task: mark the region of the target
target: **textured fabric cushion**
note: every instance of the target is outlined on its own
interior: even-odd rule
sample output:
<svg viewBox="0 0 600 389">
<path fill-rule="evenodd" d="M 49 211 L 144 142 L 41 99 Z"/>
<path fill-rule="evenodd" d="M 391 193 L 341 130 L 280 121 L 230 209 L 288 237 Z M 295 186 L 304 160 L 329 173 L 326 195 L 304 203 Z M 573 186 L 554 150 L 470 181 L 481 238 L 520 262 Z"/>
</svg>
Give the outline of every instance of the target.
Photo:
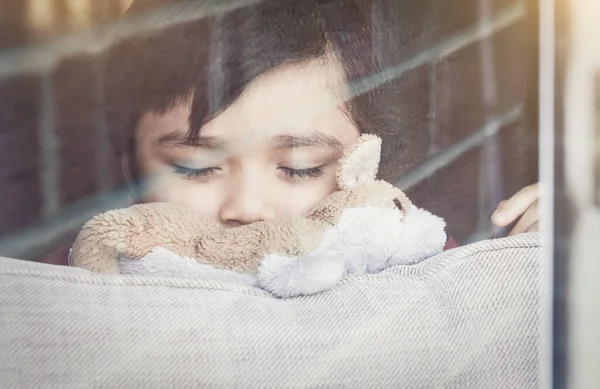
<svg viewBox="0 0 600 389">
<path fill-rule="evenodd" d="M 482 242 L 448 251 L 416 265 L 396 267 L 378 274 L 348 278 L 332 290 L 315 296 L 291 299 L 275 299 L 263 291 L 224 282 L 178 278 L 127 276 L 97 276 L 82 270 L 10 260 L 0 260 L 0 386 L 76 388 L 87 387 L 147 388 L 158 387 L 254 388 L 272 387 L 393 388 L 447 387 L 466 388 L 531 388 L 540 386 L 539 362 L 540 330 L 546 324 L 539 303 L 542 272 L 539 235 L 529 234 L 499 240 Z"/>
</svg>

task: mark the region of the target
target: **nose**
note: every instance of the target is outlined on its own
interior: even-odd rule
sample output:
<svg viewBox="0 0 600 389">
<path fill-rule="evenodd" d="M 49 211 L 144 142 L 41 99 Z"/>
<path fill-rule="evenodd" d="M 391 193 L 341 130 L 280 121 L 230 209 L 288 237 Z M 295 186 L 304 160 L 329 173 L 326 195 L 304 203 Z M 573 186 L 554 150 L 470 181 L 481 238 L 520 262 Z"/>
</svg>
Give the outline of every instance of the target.
<svg viewBox="0 0 600 389">
<path fill-rule="evenodd" d="M 219 218 L 222 224 L 229 227 L 235 227 L 259 221 L 268 220 L 275 217 L 276 213 L 272 203 L 269 199 L 270 197 L 265 189 L 267 186 L 258 179 L 258 178 L 240 174 L 230 184 L 227 193 L 219 211 Z"/>
</svg>

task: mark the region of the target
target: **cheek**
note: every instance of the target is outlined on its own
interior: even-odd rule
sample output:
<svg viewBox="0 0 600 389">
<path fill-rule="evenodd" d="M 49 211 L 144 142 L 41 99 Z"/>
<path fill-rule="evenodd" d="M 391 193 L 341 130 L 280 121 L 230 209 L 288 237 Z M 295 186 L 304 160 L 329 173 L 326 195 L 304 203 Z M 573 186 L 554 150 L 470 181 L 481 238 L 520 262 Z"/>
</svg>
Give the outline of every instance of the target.
<svg viewBox="0 0 600 389">
<path fill-rule="evenodd" d="M 286 188 L 286 194 L 282 193 L 276 196 L 279 202 L 278 211 L 278 216 L 304 216 L 311 212 L 319 203 L 337 189 L 337 184 L 335 174 L 313 183 L 301 185 L 293 185 Z"/>
<path fill-rule="evenodd" d="M 147 181 L 147 190 L 143 200 L 146 202 L 164 202 L 178 204 L 186 207 L 204 216 L 215 219 L 217 219 L 220 205 L 219 199 L 222 197 L 214 185 L 200 184 L 191 180 L 186 180 L 167 174 L 165 174 Z"/>
</svg>

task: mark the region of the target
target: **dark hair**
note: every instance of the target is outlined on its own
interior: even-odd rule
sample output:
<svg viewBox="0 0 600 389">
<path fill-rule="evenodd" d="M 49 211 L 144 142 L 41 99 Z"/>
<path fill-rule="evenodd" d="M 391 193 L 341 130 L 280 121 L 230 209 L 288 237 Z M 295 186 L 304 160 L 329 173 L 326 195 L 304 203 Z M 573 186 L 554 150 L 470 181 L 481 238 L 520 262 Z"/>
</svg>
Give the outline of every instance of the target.
<svg viewBox="0 0 600 389">
<path fill-rule="evenodd" d="M 123 156 L 132 152 L 134 130 L 141 115 L 148 111 L 164 113 L 193 94 L 192 110 L 188 137 L 197 137 L 202 125 L 235 101 L 249 84 L 257 77 L 283 64 L 300 62 L 323 57 L 330 49 L 342 65 L 348 82 L 359 79 L 376 71 L 372 45 L 368 2 L 359 3 L 353 0 L 267 0 L 233 10 L 219 16 L 213 16 L 142 34 L 119 42 L 107 53 L 105 67 L 105 107 L 106 119 L 118 153 Z M 399 133 L 400 111 L 394 104 L 394 95 L 401 93 L 392 81 L 352 98 L 346 105 L 346 111 L 361 133 L 374 133 L 383 137 L 382 168 L 382 179 L 395 179 L 401 169 L 402 161 L 395 156 L 402 155 L 403 141 L 388 142 L 385 138 L 403 136 Z M 172 0 L 136 0 L 129 11 L 132 15 L 167 4 L 176 6 L 182 1 Z M 395 172 L 386 172 L 386 165 L 396 165 Z M 202 7 L 202 1 L 197 1 L 198 7 Z"/>
</svg>

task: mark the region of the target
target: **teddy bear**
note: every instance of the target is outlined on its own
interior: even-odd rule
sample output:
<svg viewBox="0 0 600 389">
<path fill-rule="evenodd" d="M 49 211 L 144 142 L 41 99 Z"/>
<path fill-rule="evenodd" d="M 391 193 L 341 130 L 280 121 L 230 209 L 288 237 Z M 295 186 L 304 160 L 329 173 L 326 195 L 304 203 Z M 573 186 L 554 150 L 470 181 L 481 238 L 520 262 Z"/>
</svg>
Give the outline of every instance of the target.
<svg viewBox="0 0 600 389">
<path fill-rule="evenodd" d="M 186 276 L 201 273 L 220 274 L 222 278 L 247 282 L 263 289 L 278 297 L 291 297 L 314 294 L 333 288 L 346 276 L 353 274 L 375 273 L 391 266 L 414 264 L 441 252 L 446 242 L 445 224 L 444 220 L 414 205 L 402 191 L 389 183 L 376 178 L 380 161 L 381 139 L 374 135 L 360 135 L 356 144 L 344 150 L 337 172 L 338 189 L 317 205 L 308 215 L 301 217 L 281 217 L 230 228 L 175 204 L 159 203 L 138 204 L 122 209 L 109 211 L 96 216 L 83 227 L 73 246 L 70 257 L 71 265 L 102 274 L 164 274 Z"/>
</svg>

